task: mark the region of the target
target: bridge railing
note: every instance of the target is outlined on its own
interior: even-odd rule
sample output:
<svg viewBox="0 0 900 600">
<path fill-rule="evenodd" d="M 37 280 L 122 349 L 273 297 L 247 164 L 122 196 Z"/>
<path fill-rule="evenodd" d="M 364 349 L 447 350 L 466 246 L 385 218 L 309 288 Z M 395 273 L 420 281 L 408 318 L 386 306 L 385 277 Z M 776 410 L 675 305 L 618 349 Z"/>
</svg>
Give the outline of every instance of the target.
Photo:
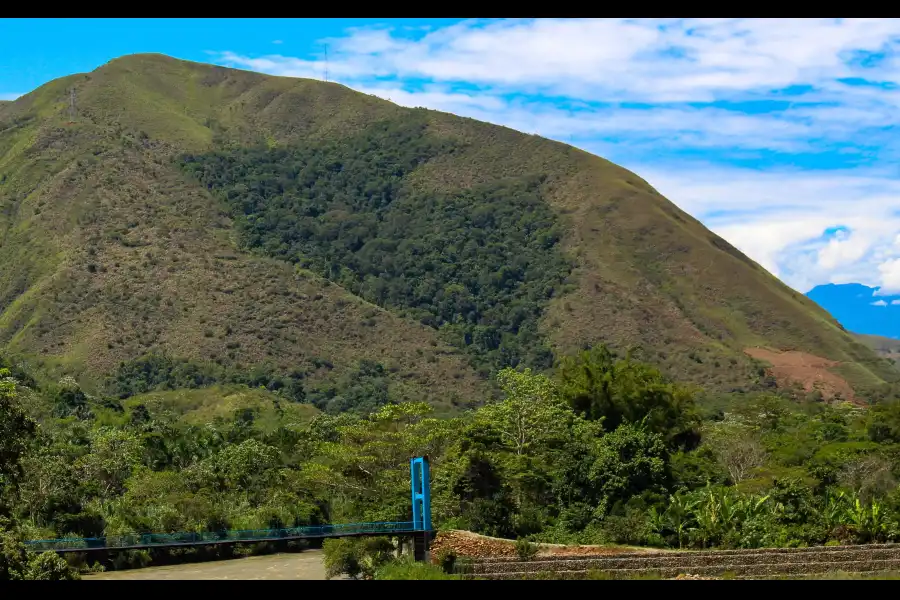
<svg viewBox="0 0 900 600">
<path fill-rule="evenodd" d="M 147 548 L 157 546 L 200 545 L 230 542 L 336 537 L 356 535 L 368 535 L 406 533 L 416 532 L 413 522 L 375 522 L 365 523 L 335 524 L 276 529 L 234 530 L 211 532 L 152 533 L 117 535 L 91 538 L 66 538 L 46 540 L 31 540 L 24 543 L 33 551 L 63 550 L 67 551 L 125 548 Z"/>
</svg>

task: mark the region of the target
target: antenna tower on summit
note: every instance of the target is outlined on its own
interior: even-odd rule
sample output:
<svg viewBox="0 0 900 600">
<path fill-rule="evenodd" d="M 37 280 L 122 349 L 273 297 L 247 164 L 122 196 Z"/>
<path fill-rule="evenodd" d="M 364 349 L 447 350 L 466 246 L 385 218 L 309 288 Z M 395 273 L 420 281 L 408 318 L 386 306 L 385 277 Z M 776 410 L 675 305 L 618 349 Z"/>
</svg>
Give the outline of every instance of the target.
<svg viewBox="0 0 900 600">
<path fill-rule="evenodd" d="M 328 63 L 328 45 L 326 44 L 324 45 L 325 65 L 325 82 L 329 82 Z"/>
</svg>

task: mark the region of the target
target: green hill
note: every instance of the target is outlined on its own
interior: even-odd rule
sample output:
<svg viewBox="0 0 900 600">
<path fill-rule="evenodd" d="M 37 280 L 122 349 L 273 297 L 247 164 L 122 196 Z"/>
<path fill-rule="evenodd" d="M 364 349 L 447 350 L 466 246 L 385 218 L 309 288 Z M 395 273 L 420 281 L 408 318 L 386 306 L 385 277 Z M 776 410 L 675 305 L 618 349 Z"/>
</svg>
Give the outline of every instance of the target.
<svg viewBox="0 0 900 600">
<path fill-rule="evenodd" d="M 0 109 L 0 351 L 25 358 L 49 376 L 73 374 L 94 391 L 140 371 L 144 387 L 116 392 L 120 395 L 210 383 L 302 382 L 303 396 L 334 411 L 392 398 L 424 398 L 444 408 L 482 400 L 491 392 L 485 376 L 503 364 L 549 367 L 555 354 L 602 342 L 624 351 L 630 347 L 674 376 L 720 390 L 746 386 L 759 367 L 743 350 L 752 347 L 802 351 L 842 363 L 839 372 L 854 386 L 876 385 L 892 375 L 891 367 L 841 329 L 830 316 L 674 206 L 635 174 L 571 146 L 450 114 L 401 107 L 333 83 L 268 76 L 154 55 L 134 55 L 115 60 L 91 72 L 55 80 Z M 69 119 L 68 89 L 76 88 L 77 116 Z"/>
<path fill-rule="evenodd" d="M 896 339 L 879 336 L 862 334 L 852 334 L 856 339 L 865 345 L 873 349 L 880 356 L 890 359 L 896 360 L 900 359 L 900 340 Z"/>
</svg>

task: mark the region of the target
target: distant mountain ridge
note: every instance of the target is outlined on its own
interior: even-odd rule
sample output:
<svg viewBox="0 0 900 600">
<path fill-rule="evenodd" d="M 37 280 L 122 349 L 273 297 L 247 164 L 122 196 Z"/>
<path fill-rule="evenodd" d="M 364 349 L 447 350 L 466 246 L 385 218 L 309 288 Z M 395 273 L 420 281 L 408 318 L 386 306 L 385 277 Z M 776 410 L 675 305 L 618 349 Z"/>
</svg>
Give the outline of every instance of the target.
<svg viewBox="0 0 900 600">
<path fill-rule="evenodd" d="M 900 339 L 890 338 L 878 336 L 861 334 L 855 334 L 860 341 L 874 350 L 882 357 L 893 361 L 900 368 L 897 362 L 900 358 Z"/>
<path fill-rule="evenodd" d="M 818 286 L 807 293 L 808 297 L 815 301 L 831 314 L 845 329 L 854 333 L 900 339 L 900 295 L 878 295 L 879 288 L 852 283 L 850 284 L 830 284 Z"/>
</svg>

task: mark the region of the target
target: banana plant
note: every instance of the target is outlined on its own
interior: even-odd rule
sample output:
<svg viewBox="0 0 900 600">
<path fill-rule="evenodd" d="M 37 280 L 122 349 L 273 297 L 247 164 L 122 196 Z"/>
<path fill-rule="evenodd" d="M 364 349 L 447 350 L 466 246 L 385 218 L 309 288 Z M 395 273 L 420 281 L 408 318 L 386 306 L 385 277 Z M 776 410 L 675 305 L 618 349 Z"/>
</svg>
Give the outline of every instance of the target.
<svg viewBox="0 0 900 600">
<path fill-rule="evenodd" d="M 695 512 L 695 517 L 701 537 L 704 549 L 708 545 L 711 540 L 715 540 L 720 536 L 726 514 L 730 512 L 724 501 L 725 495 L 721 492 L 717 493 L 708 486 L 704 498 L 698 506 Z"/>
<path fill-rule="evenodd" d="M 849 511 L 848 500 L 845 491 L 841 491 L 836 494 L 829 493 L 825 501 L 822 512 L 823 521 L 829 532 L 838 526 L 848 524 L 847 516 Z"/>
<path fill-rule="evenodd" d="M 650 508 L 648 516 L 648 522 L 651 529 L 655 534 L 663 535 L 667 525 L 666 517 L 666 511 L 659 512 L 655 506 Z"/>
<path fill-rule="evenodd" d="M 679 491 L 669 497 L 669 504 L 664 514 L 666 524 L 677 536 L 679 548 L 683 548 L 683 543 L 686 535 L 693 530 L 693 526 L 695 522 L 694 516 L 694 512 L 699 500 L 692 499 Z"/>
<path fill-rule="evenodd" d="M 742 498 L 737 502 L 737 517 L 736 521 L 743 523 L 759 517 L 763 512 L 771 495 L 767 495 L 760 497 L 753 496 Z"/>
<path fill-rule="evenodd" d="M 867 537 L 870 529 L 869 525 L 871 516 L 869 508 L 862 503 L 857 497 L 845 515 L 848 522 L 860 536 Z"/>
<path fill-rule="evenodd" d="M 869 510 L 868 529 L 867 534 L 876 541 L 881 541 L 886 534 L 889 528 L 889 524 L 886 511 L 883 509 L 883 505 L 879 504 L 874 498 L 870 504 Z"/>
</svg>

